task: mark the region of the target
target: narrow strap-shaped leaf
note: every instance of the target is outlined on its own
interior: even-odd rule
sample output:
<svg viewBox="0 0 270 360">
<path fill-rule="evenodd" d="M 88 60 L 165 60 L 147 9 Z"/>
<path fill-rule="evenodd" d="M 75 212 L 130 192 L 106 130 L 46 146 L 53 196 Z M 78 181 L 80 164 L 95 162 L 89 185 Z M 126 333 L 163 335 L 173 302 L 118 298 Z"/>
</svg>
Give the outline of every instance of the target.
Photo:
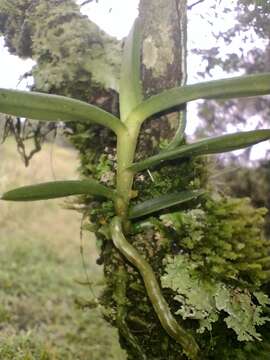
<svg viewBox="0 0 270 360">
<path fill-rule="evenodd" d="M 92 122 L 108 127 L 116 133 L 124 127 L 118 118 L 111 114 L 97 107 L 82 101 L 62 96 L 33 92 L 4 89 L 0 89 L 0 112 L 15 116 L 27 117 L 35 120 L 48 121 L 62 121 L 67 122 L 71 121 Z"/>
<path fill-rule="evenodd" d="M 224 135 L 216 137 L 208 138 L 201 140 L 192 144 L 182 146 L 170 151 L 160 153 L 154 156 L 148 158 L 132 165 L 129 169 L 135 172 L 143 170 L 160 164 L 166 160 L 170 160 L 187 157 L 202 155 L 213 154 L 227 152 L 243 148 L 248 147 L 257 143 L 270 139 L 270 130 L 266 129 L 261 130 L 257 130 Z"/>
<path fill-rule="evenodd" d="M 167 151 L 172 150 L 178 147 L 183 143 L 185 135 L 186 123 L 187 118 L 186 111 L 187 110 L 184 110 L 179 112 L 179 122 L 178 127 L 173 138 L 166 148 L 162 151 Z"/>
<path fill-rule="evenodd" d="M 97 181 L 90 179 L 86 180 L 79 180 L 57 181 L 50 182 L 26 186 L 14 189 L 4 193 L 1 197 L 2 200 L 13 201 L 32 201 L 52 199 L 74 195 L 93 195 L 107 198 L 114 199 L 115 195 L 114 191 L 100 184 Z"/>
<path fill-rule="evenodd" d="M 123 57 L 122 67 L 121 71 L 120 88 L 120 109 L 121 117 L 122 121 L 125 121 L 131 111 L 141 102 L 143 98 L 142 89 L 140 78 L 140 61 L 141 39 L 141 31 L 140 20 L 137 18 L 125 42 Z"/>
<path fill-rule="evenodd" d="M 151 116 L 162 111 L 164 111 L 187 102 L 199 99 L 237 98 L 242 97 L 270 94 L 270 73 L 262 73 L 262 74 L 242 76 L 226 79 L 211 81 L 169 89 L 157 95 L 152 96 L 136 107 L 129 117 L 135 118 L 146 119 Z"/>
<path fill-rule="evenodd" d="M 206 192 L 203 190 L 195 190 L 193 191 L 185 191 L 178 193 L 169 194 L 154 198 L 138 204 L 131 208 L 129 212 L 129 218 L 132 219 L 144 216 L 169 207 L 182 203 L 189 201 L 201 195 Z"/>
</svg>

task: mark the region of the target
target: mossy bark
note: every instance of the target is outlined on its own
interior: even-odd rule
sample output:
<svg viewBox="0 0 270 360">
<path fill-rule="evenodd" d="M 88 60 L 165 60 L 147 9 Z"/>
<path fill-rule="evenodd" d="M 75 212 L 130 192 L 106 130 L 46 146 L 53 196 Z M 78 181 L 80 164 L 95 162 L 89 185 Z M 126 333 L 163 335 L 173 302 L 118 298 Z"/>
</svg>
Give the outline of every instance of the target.
<svg viewBox="0 0 270 360">
<path fill-rule="evenodd" d="M 146 294 L 143 281 L 137 269 L 123 259 L 119 254 L 109 251 L 111 244 L 103 238 L 104 248 L 104 266 L 107 283 L 107 288 L 102 299 L 105 306 L 116 310 L 110 321 L 119 328 L 120 342 L 126 350 L 130 360 L 141 359 L 186 359 L 181 346 L 171 339 L 162 327 L 153 307 Z M 186 80 L 186 1 L 167 1 L 141 0 L 139 9 L 143 36 L 141 54 L 142 65 L 141 70 L 143 88 L 145 97 L 155 94 L 165 89 L 184 84 Z M 176 161 L 169 166 L 155 171 L 151 175 L 147 172 L 142 173 L 135 178 L 134 187 L 135 193 L 138 192 L 140 201 L 169 192 L 199 187 L 205 180 L 203 168 L 201 161 Z M 152 218 L 153 224 L 144 228 L 139 224 L 134 224 L 127 238 L 146 260 L 150 263 L 158 279 L 162 273 L 164 257 L 173 252 L 173 244 L 164 238 L 158 228 L 153 225 L 155 220 Z M 172 138 L 179 120 L 179 109 L 174 109 L 174 111 L 148 120 L 142 129 L 137 150 L 137 157 L 141 158 L 158 150 L 162 141 L 168 141 Z M 164 294 L 168 302 L 173 306 L 173 301 L 169 292 Z M 186 322 L 185 326 L 190 327 L 190 323 Z M 183 320 L 178 316 L 179 322 Z M 138 201 L 135 197 L 134 202 Z"/>
<path fill-rule="evenodd" d="M 186 1 L 181 0 L 157 1 L 141 0 L 139 10 L 139 15 L 141 19 L 143 36 L 142 45 L 142 74 L 144 91 L 146 96 L 153 95 L 162 90 L 181 85 L 186 79 L 186 36 L 187 32 L 186 25 Z"/>
<path fill-rule="evenodd" d="M 161 324 L 146 293 L 142 277 L 136 269 L 111 248 L 111 241 L 103 238 L 103 255 L 105 275 L 107 282 L 106 290 L 101 299 L 103 305 L 113 311 L 109 321 L 118 327 L 121 345 L 127 351 L 129 360 L 142 359 L 187 359 L 182 350 L 181 346 L 166 333 Z M 142 174 L 143 182 L 139 177 L 135 182 L 134 187 L 140 194 L 140 199 L 146 199 L 155 195 L 179 189 L 190 189 L 192 183 L 203 186 L 202 176 L 204 172 L 201 162 L 187 162 L 174 163 L 160 171 L 153 172 L 154 184 L 148 174 Z M 127 236 L 128 240 L 150 264 L 155 272 L 158 280 L 163 273 L 163 262 L 168 254 L 173 254 L 175 250 L 174 243 L 163 235 L 159 227 L 155 225 L 157 218 L 151 217 L 146 224 L 139 222 L 133 224 L 130 232 Z M 163 294 L 170 305 L 173 313 L 175 309 L 171 291 L 164 290 Z M 185 321 L 184 327 L 193 333 L 191 321 Z M 177 316 L 177 320 L 183 325 L 181 317 Z M 194 202 L 188 206 L 195 206 L 197 202 Z M 178 210 L 186 208 L 178 206 Z"/>
</svg>

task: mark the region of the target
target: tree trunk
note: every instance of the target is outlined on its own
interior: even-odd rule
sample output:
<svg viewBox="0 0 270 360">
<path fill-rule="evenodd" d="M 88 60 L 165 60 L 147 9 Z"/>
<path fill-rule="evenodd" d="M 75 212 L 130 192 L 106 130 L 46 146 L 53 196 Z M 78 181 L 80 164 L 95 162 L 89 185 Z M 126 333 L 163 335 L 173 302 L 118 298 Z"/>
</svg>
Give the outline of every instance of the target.
<svg viewBox="0 0 270 360">
<path fill-rule="evenodd" d="M 142 359 L 154 360 L 171 359 L 186 359 L 182 347 L 166 333 L 161 324 L 145 291 L 145 287 L 141 277 L 137 270 L 123 259 L 112 247 L 111 242 L 104 243 L 103 254 L 105 274 L 107 281 L 107 288 L 102 300 L 106 308 L 114 309 L 115 316 L 110 320 L 119 328 L 121 346 L 127 351 L 129 360 Z M 145 98 L 153 95 L 165 89 L 183 85 L 186 80 L 186 0 L 174 1 L 141 0 L 139 10 L 142 33 L 141 62 L 141 75 Z M 140 194 L 140 201 L 146 199 L 169 192 L 189 188 L 192 181 L 202 184 L 202 171 L 201 162 L 185 161 L 174 163 L 152 173 L 144 172 L 135 179 L 134 190 Z M 141 158 L 159 150 L 162 143 L 169 144 L 179 124 L 183 119 L 184 107 L 148 120 L 142 129 L 136 157 Z M 159 229 L 153 225 L 143 230 L 135 226 L 129 235 L 129 240 L 139 251 L 151 265 L 158 279 L 163 271 L 163 261 L 167 255 L 172 253 L 172 248 L 168 244 Z M 168 302 L 172 305 L 172 299 L 169 292 L 166 296 Z M 181 143 L 183 138 L 176 140 Z M 177 320 L 181 322 L 181 317 Z"/>
<path fill-rule="evenodd" d="M 143 35 L 142 48 L 142 67 L 141 72 L 145 98 L 153 95 L 163 90 L 178 86 L 185 85 L 187 76 L 186 61 L 187 33 L 187 5 L 185 0 L 154 1 L 150 0 L 141 0 L 139 8 L 139 15 L 141 19 Z M 139 154 L 143 156 L 155 151 L 159 143 L 169 144 L 175 134 L 177 127 L 183 128 L 185 124 L 185 105 L 168 114 L 162 114 L 159 119 L 150 119 L 144 125 L 140 141 Z M 178 145 L 183 139 L 179 136 L 170 146 Z"/>
</svg>

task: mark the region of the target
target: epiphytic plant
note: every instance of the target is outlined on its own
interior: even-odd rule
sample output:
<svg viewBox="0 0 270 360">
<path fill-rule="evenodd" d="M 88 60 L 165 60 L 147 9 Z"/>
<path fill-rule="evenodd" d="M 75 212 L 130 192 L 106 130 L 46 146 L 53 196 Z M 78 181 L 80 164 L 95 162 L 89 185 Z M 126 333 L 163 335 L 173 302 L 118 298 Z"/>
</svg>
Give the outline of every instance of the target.
<svg viewBox="0 0 270 360">
<path fill-rule="evenodd" d="M 193 336 L 180 325 L 174 317 L 162 293 L 154 272 L 148 263 L 127 239 L 131 223 L 140 217 L 195 199 L 204 193 L 203 189 L 185 191 L 161 196 L 130 206 L 130 200 L 134 195 L 132 188 L 134 177 L 139 171 L 157 166 L 162 167 L 166 162 L 174 159 L 195 157 L 200 155 L 221 153 L 247 147 L 270 138 L 270 130 L 266 129 L 230 134 L 201 140 L 192 144 L 177 145 L 182 141 L 174 141 L 174 145 L 169 147 L 158 154 L 138 162 L 134 162 L 139 133 L 143 122 L 151 116 L 196 99 L 209 99 L 232 98 L 270 94 L 270 73 L 258 74 L 202 83 L 174 88 L 164 91 L 157 95 L 144 99 L 141 87 L 140 76 L 140 52 L 141 38 L 139 21 L 137 19 L 125 43 L 120 84 L 120 118 L 87 103 L 65 97 L 40 93 L 0 89 L 0 111 L 7 114 L 35 119 L 42 121 L 95 123 L 109 128 L 117 135 L 117 168 L 116 187 L 112 188 L 105 186 L 97 181 L 89 178 L 79 181 L 57 181 L 23 187 L 6 192 L 2 196 L 2 200 L 13 201 L 27 201 L 42 200 L 73 195 L 87 194 L 95 197 L 113 200 L 115 216 L 111 219 L 110 228 L 111 238 L 115 246 L 128 262 L 132 263 L 142 276 L 148 296 L 159 319 L 165 331 L 181 345 L 187 356 L 191 359 L 199 359 L 199 348 Z M 181 124 L 174 138 L 182 139 L 185 129 L 185 124 Z"/>
</svg>

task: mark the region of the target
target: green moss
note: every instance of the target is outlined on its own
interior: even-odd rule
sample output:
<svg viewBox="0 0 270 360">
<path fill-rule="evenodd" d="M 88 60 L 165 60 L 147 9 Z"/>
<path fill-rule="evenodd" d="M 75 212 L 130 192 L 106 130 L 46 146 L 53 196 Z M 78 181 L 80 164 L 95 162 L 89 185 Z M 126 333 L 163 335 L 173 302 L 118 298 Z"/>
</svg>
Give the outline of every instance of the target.
<svg viewBox="0 0 270 360">
<path fill-rule="evenodd" d="M 218 198 L 216 199 L 208 198 L 202 206 L 196 209 L 168 214 L 161 217 L 162 222 L 164 226 L 164 231 L 174 244 L 179 250 L 189 254 L 190 260 L 197 264 L 201 271 L 217 279 L 237 284 L 237 286 L 247 286 L 253 288 L 259 287 L 266 281 L 268 281 L 268 271 L 267 264 L 262 260 L 269 255 L 270 247 L 269 242 L 264 238 L 263 233 L 264 217 L 266 213 L 266 208 L 255 209 L 248 198 L 239 199 L 229 198 Z"/>
<path fill-rule="evenodd" d="M 173 161 L 169 164 L 153 171 L 146 171 L 138 175 L 135 179 L 134 189 L 138 192 L 140 201 L 164 194 L 179 191 L 197 189 L 206 186 L 207 174 L 206 162 L 203 160 L 193 159 L 195 160 L 177 161 Z"/>
</svg>

